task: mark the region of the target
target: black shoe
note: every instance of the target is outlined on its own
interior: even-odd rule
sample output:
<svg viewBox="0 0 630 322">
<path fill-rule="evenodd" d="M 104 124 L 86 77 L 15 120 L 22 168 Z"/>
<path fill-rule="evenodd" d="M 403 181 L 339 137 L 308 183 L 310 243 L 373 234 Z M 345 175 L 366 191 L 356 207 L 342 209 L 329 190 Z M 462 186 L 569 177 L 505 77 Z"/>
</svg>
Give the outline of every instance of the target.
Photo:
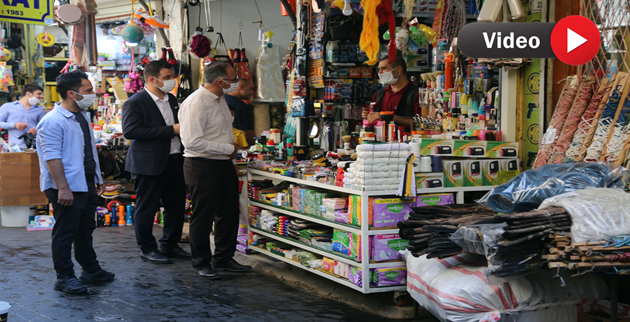
<svg viewBox="0 0 630 322">
<path fill-rule="evenodd" d="M 160 252 L 167 257 L 172 258 L 191 258 L 191 253 L 188 252 L 183 249 L 179 246 L 175 246 L 175 247 L 167 249 L 165 248 L 160 248 L 159 251 Z"/>
<path fill-rule="evenodd" d="M 209 264 L 205 264 L 197 267 L 193 266 L 193 269 L 198 277 L 211 280 L 218 279 L 222 278 L 221 277 Z"/>
<path fill-rule="evenodd" d="M 103 270 L 104 269 L 100 269 L 93 273 L 89 273 L 83 269 L 78 279 L 81 283 L 85 285 L 100 284 L 109 282 L 113 280 L 116 274 Z"/>
<path fill-rule="evenodd" d="M 88 292 L 88 288 L 79 282 L 77 278 L 73 276 L 68 277 L 59 277 L 55 283 L 54 288 L 56 290 L 71 294 L 79 294 Z"/>
<path fill-rule="evenodd" d="M 149 252 L 141 252 L 140 257 L 143 261 L 146 261 L 157 264 L 172 264 L 173 262 L 167 257 L 158 251 L 153 251 Z"/>
<path fill-rule="evenodd" d="M 247 272 L 252 270 L 251 266 L 242 265 L 232 258 L 231 258 L 227 260 L 218 261 L 218 262 L 213 261 L 212 265 L 215 270 L 219 271 L 242 272 Z"/>
</svg>

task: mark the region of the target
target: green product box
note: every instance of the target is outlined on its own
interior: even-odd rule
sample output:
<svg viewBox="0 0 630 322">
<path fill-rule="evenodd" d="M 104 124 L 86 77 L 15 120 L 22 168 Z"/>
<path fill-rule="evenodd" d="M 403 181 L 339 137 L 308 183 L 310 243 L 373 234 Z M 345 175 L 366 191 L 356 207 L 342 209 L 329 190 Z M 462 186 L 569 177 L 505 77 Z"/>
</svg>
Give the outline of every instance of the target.
<svg viewBox="0 0 630 322">
<path fill-rule="evenodd" d="M 355 225 L 361 225 L 361 197 L 357 195 L 350 195 L 349 198 L 349 203 L 348 212 L 351 220 L 350 224 Z"/>
<path fill-rule="evenodd" d="M 444 172 L 432 172 L 430 173 L 417 173 L 415 174 L 417 190 L 433 188 L 440 188 L 444 187 Z"/>
<path fill-rule="evenodd" d="M 487 144 L 488 141 L 482 141 L 460 140 L 454 140 L 454 149 L 453 156 L 462 157 L 471 157 L 482 158 L 486 156 Z"/>
<path fill-rule="evenodd" d="M 323 204 L 323 199 L 328 198 L 333 198 L 340 197 L 340 194 L 338 193 L 322 191 L 318 191 L 314 196 L 313 205 L 310 210 L 311 210 L 310 214 L 314 216 L 320 217 L 322 216 L 321 211 L 320 209 Z"/>
<path fill-rule="evenodd" d="M 420 141 L 420 155 L 435 156 L 453 156 L 454 146 L 454 140 L 450 139 L 433 139 L 422 138 Z"/>
<path fill-rule="evenodd" d="M 500 160 L 492 159 L 488 159 L 486 160 L 482 160 L 482 169 L 483 179 L 484 185 L 489 186 L 494 185 L 494 183 L 500 170 Z"/>
<path fill-rule="evenodd" d="M 445 177 L 445 187 L 464 187 L 464 161 L 460 160 L 444 160 L 443 165 Z"/>
<path fill-rule="evenodd" d="M 482 166 L 484 160 L 466 160 L 462 161 L 464 168 L 464 186 L 470 187 L 477 186 L 484 186 L 484 180 Z"/>
<path fill-rule="evenodd" d="M 519 142 L 507 142 L 487 141 L 487 145 L 486 156 L 488 158 L 519 158 Z"/>
</svg>

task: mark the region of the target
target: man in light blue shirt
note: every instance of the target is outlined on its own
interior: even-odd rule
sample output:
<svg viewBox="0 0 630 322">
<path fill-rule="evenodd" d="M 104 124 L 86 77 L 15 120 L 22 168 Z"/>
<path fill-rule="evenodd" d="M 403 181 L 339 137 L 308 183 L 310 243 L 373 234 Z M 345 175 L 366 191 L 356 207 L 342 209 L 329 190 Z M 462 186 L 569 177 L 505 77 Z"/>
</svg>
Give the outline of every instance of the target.
<svg viewBox="0 0 630 322">
<path fill-rule="evenodd" d="M 89 292 L 85 284 L 99 284 L 113 280 L 115 274 L 105 271 L 100 267 L 93 245 L 92 233 L 96 227 L 95 215 L 98 197 L 103 191 L 103 182 L 93 135 L 85 109 L 92 106 L 96 98 L 93 87 L 86 74 L 82 72 L 71 72 L 57 76 L 57 89 L 63 101 L 44 117 L 37 127 L 38 138 L 37 149 L 40 165 L 40 187 L 52 204 L 55 223 L 52 234 L 52 255 L 57 277 L 54 289 L 68 293 L 76 294 Z M 80 278 L 76 278 L 71 254 L 73 243 L 75 259 L 82 267 Z"/>
<path fill-rule="evenodd" d="M 0 107 L 0 129 L 7 129 L 9 136 L 9 144 L 17 143 L 19 147 L 23 149 L 28 148 L 23 139 L 19 139 L 25 132 L 33 135 L 37 134 L 36 126 L 45 114 L 44 109 L 38 105 L 43 98 L 43 89 L 39 86 L 35 84 L 26 84 L 22 90 L 21 97 L 19 100 L 5 104 Z"/>
</svg>

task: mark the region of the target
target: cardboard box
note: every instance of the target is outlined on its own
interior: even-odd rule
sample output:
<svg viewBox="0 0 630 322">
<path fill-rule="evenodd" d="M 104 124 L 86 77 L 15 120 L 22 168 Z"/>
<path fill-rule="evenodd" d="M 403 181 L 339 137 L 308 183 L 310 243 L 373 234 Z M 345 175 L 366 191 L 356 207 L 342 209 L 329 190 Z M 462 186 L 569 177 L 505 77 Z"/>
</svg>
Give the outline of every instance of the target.
<svg viewBox="0 0 630 322">
<path fill-rule="evenodd" d="M 420 141 L 420 155 L 437 156 L 453 156 L 454 146 L 454 140 L 450 139 L 433 139 L 422 138 Z"/>
<path fill-rule="evenodd" d="M 40 191 L 40 172 L 38 155 L 35 150 L 27 150 L 27 152 L 15 153 L 0 153 L 0 206 L 26 206 L 47 204 L 48 200 L 43 192 Z"/>
<path fill-rule="evenodd" d="M 483 186 L 484 184 L 482 169 L 483 160 L 463 160 L 464 172 L 464 186 L 470 186 L 468 187 L 477 186 Z"/>
<path fill-rule="evenodd" d="M 516 176 L 520 173 L 520 159 L 500 159 L 499 162 L 499 168 L 500 170 L 497 175 L 494 182 L 495 185 L 499 185 L 504 183 L 512 178 Z"/>
<path fill-rule="evenodd" d="M 460 140 L 454 140 L 454 149 L 453 156 L 462 157 L 471 157 L 482 158 L 486 156 L 487 144 L 488 141 L 482 141 Z"/>
<path fill-rule="evenodd" d="M 487 141 L 487 145 L 486 156 L 488 158 L 519 158 L 519 142 L 505 142 L 491 141 Z"/>
<path fill-rule="evenodd" d="M 500 160 L 491 159 L 487 160 L 482 160 L 482 172 L 484 185 L 488 186 L 490 185 L 494 185 L 495 180 L 500 170 Z"/>
<path fill-rule="evenodd" d="M 454 195 L 450 193 L 446 193 L 442 194 L 437 193 L 435 194 L 419 194 L 416 199 L 416 207 L 432 206 L 441 205 L 446 205 L 455 204 L 455 199 Z"/>
<path fill-rule="evenodd" d="M 415 173 L 417 190 L 423 189 L 436 188 L 440 188 L 444 187 L 444 172 L 435 172 L 431 173 Z"/>
<path fill-rule="evenodd" d="M 464 161 L 460 160 L 443 160 L 443 165 L 445 177 L 445 187 L 464 187 Z"/>
</svg>

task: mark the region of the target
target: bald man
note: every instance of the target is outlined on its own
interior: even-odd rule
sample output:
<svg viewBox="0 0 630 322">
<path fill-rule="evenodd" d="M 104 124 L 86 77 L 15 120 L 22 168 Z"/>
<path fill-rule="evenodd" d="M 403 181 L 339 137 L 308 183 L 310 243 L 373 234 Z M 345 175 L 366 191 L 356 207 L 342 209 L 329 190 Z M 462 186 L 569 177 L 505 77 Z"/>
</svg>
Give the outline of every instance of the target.
<svg viewBox="0 0 630 322">
<path fill-rule="evenodd" d="M 233 127 L 243 132 L 249 145 L 255 144 L 254 135 L 254 127 L 252 117 L 252 113 L 250 105 L 243 101 L 249 101 L 253 98 L 254 92 L 254 84 L 251 80 L 245 79 L 239 79 L 239 87 L 235 90 L 225 95 L 225 98 L 229 108 L 234 112 L 234 116 Z"/>
</svg>

